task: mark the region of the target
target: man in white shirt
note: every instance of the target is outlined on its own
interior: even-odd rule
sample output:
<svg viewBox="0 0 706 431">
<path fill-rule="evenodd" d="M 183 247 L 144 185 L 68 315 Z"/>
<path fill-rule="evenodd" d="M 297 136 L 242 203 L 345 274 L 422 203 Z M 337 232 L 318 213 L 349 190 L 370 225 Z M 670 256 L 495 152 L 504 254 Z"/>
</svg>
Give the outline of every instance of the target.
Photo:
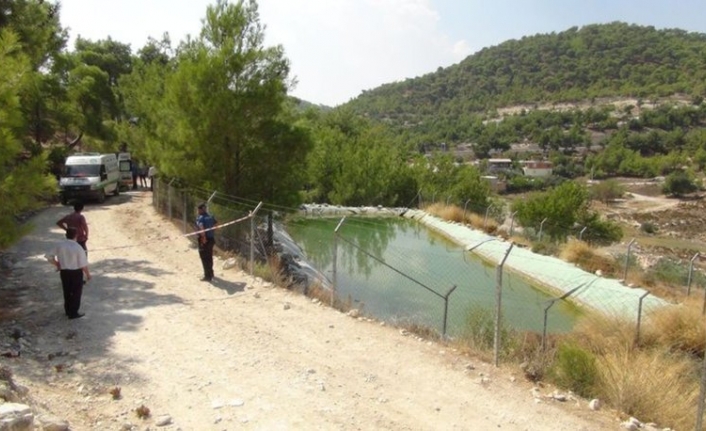
<svg viewBox="0 0 706 431">
<path fill-rule="evenodd" d="M 153 183 L 154 185 L 155 176 L 157 175 L 157 171 L 156 167 L 152 166 L 150 166 L 148 170 L 148 177 L 150 181 L 150 189 L 152 192 L 154 188 Z"/>
<path fill-rule="evenodd" d="M 60 274 L 64 298 L 64 307 L 66 315 L 70 319 L 75 319 L 85 316 L 79 311 L 83 286 L 83 275 L 85 275 L 87 281 L 91 279 L 86 254 L 84 250 L 76 241 L 77 229 L 70 227 L 66 231 L 66 239 L 57 245 L 53 253 L 53 262 Z"/>
</svg>

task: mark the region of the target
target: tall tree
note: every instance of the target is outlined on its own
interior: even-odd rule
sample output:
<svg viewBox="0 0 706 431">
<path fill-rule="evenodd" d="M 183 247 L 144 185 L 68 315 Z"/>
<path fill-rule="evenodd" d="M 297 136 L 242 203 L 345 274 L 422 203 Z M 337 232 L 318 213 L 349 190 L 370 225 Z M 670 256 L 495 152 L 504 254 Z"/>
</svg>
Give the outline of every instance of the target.
<svg viewBox="0 0 706 431">
<path fill-rule="evenodd" d="M 10 244 L 23 233 L 23 229 L 16 227 L 16 216 L 41 204 L 39 200 L 54 192 L 55 183 L 51 177 L 46 174 L 46 158 L 42 155 L 33 155 L 24 149 L 20 140 L 26 129 L 20 105 L 20 92 L 22 81 L 32 74 L 29 60 L 21 51 L 21 45 L 16 35 L 8 29 L 0 29 L 0 102 L 0 176 L 0 248 Z"/>
<path fill-rule="evenodd" d="M 227 191 L 231 194 L 281 203 L 282 198 L 294 203 L 302 186 L 292 179 L 300 175 L 304 158 L 310 146 L 308 135 L 294 123 L 285 108 L 287 91 L 291 83 L 288 79 L 289 65 L 281 46 L 264 47 L 264 30 L 260 23 L 256 1 L 240 1 L 234 4 L 219 0 L 216 4 L 208 7 L 200 37 L 183 42 L 178 49 L 172 70 L 163 70 L 164 86 L 162 90 L 152 80 L 159 74 L 154 71 L 138 81 L 138 87 L 145 88 L 152 94 L 164 93 L 158 100 L 141 102 L 142 112 L 156 112 L 155 106 L 159 105 L 161 119 L 154 129 L 155 138 L 147 140 L 148 152 L 156 156 L 162 173 L 183 178 L 192 183 Z M 274 163 L 283 157 L 289 158 L 288 163 Z"/>
</svg>

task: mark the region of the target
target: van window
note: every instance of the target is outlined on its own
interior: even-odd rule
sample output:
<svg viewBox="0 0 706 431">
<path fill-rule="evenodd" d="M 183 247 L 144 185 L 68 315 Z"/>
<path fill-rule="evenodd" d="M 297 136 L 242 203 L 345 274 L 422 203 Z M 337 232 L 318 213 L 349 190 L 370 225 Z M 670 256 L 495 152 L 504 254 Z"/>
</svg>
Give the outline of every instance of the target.
<svg viewBox="0 0 706 431">
<path fill-rule="evenodd" d="M 99 176 L 101 170 L 99 169 L 104 167 L 101 165 L 65 165 L 62 176 L 67 177 L 92 177 Z"/>
<path fill-rule="evenodd" d="M 123 160 L 119 162 L 119 168 L 121 172 L 131 172 L 131 161 L 129 160 Z"/>
</svg>

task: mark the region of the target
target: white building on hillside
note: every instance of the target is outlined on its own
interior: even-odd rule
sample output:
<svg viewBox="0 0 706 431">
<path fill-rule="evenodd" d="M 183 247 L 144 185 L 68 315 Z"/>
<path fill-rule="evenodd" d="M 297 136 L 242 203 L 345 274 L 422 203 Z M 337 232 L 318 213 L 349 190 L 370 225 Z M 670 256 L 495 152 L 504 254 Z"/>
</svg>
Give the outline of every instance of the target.
<svg viewBox="0 0 706 431">
<path fill-rule="evenodd" d="M 548 177 L 552 175 L 553 170 L 553 166 L 552 162 L 546 161 L 533 161 L 521 161 L 523 171 L 525 176 L 534 177 Z"/>
</svg>

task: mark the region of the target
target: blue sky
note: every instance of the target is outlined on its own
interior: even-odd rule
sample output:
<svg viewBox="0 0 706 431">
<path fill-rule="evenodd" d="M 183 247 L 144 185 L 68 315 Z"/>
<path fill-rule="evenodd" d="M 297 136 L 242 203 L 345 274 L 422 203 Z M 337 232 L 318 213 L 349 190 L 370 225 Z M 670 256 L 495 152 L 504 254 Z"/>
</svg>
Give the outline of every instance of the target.
<svg viewBox="0 0 706 431">
<path fill-rule="evenodd" d="M 559 32 L 574 26 L 619 21 L 662 28 L 675 28 L 706 33 L 706 3 L 702 0 L 356 0 L 259 0 L 260 21 L 267 26 L 266 44 L 282 44 L 298 83 L 291 94 L 311 102 L 335 106 L 356 97 L 364 90 L 374 88 L 382 84 L 419 76 L 456 63 L 483 48 L 537 33 Z M 130 44 L 134 51 L 143 46 L 149 36 L 159 39 L 167 31 L 175 45 L 189 34 L 198 35 L 207 6 L 216 0 L 62 0 L 61 19 L 73 40 L 77 35 L 94 40 L 108 38 Z"/>
</svg>

